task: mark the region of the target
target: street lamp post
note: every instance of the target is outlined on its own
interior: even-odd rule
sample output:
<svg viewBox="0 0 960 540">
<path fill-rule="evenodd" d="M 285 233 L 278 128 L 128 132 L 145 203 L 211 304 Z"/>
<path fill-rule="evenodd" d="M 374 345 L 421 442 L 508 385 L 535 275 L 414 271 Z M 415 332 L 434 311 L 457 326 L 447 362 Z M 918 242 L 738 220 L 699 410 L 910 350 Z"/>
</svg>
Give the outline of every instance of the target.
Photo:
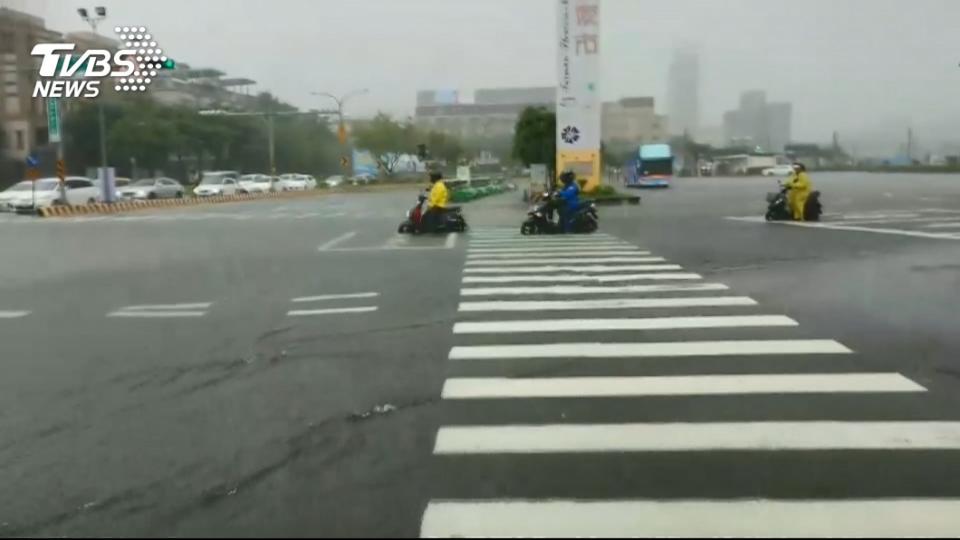
<svg viewBox="0 0 960 540">
<path fill-rule="evenodd" d="M 333 99 L 337 106 L 338 124 L 338 139 L 341 145 L 344 159 L 346 157 L 347 147 L 347 137 L 344 118 L 344 106 L 349 99 L 368 93 L 370 91 L 364 88 L 352 91 L 346 94 L 339 96 L 326 92 L 311 92 L 312 95 L 326 97 Z M 348 163 L 348 161 L 343 161 L 343 163 Z"/>
<path fill-rule="evenodd" d="M 107 168 L 107 154 L 106 135 L 104 111 L 102 101 L 97 100 L 99 132 L 99 139 L 101 167 Z M 77 11 L 80 17 L 91 26 L 93 33 L 97 35 L 97 27 L 99 23 L 106 19 L 107 13 L 106 7 L 101 6 L 95 7 L 95 15 L 91 15 L 87 9 L 80 7 Z"/>
</svg>

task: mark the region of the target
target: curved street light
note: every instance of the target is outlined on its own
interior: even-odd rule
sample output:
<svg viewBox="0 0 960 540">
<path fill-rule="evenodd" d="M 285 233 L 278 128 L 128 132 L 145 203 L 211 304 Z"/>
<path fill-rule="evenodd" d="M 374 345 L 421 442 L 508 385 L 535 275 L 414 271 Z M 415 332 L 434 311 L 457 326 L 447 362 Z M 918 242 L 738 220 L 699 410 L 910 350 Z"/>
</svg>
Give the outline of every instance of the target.
<svg viewBox="0 0 960 540">
<path fill-rule="evenodd" d="M 348 100 L 361 95 L 367 94 L 369 89 L 364 88 L 351 91 L 341 96 L 326 92 L 311 92 L 312 95 L 331 98 L 337 104 L 338 124 L 338 138 L 345 154 L 347 141 L 344 117 L 344 107 Z M 346 160 L 346 154 L 341 158 Z M 347 162 L 343 161 L 345 168 Z"/>
</svg>

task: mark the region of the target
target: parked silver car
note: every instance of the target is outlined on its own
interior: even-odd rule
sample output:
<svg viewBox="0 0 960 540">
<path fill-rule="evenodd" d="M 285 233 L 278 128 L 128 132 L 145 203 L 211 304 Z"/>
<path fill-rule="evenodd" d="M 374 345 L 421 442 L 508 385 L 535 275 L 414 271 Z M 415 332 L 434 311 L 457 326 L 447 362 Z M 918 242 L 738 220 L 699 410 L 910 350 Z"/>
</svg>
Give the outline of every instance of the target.
<svg viewBox="0 0 960 540">
<path fill-rule="evenodd" d="M 139 200 L 173 198 L 183 198 L 185 191 L 184 186 L 174 179 L 163 177 L 151 178 L 137 180 L 125 187 L 118 189 L 118 197 L 123 200 Z"/>
</svg>

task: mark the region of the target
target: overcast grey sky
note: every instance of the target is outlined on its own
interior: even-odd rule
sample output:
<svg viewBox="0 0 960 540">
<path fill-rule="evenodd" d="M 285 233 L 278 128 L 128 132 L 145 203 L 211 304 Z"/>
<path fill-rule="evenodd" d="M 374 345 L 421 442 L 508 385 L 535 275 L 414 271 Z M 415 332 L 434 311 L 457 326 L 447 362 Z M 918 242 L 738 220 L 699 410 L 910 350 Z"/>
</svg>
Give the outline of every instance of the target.
<svg viewBox="0 0 960 540">
<path fill-rule="evenodd" d="M 602 0 L 602 92 L 606 98 L 652 94 L 665 113 L 666 73 L 673 47 L 690 42 L 700 47 L 702 124 L 719 125 L 722 111 L 736 106 L 740 90 L 755 88 L 767 90 L 769 99 L 794 103 L 794 139 L 827 142 L 834 128 L 845 138 L 899 140 L 911 125 L 921 142 L 954 141 L 960 147 L 960 0 Z M 305 108 L 323 105 L 310 90 L 340 92 L 367 86 L 372 92 L 351 105 L 354 114 L 368 115 L 380 108 L 396 114 L 411 114 L 417 88 L 462 88 L 555 84 L 554 0 L 0 0 L 2 4 L 40 14 L 51 28 L 64 31 L 85 29 L 74 10 L 83 2 L 104 4 L 110 9 L 109 32 L 116 23 L 148 25 L 170 56 L 194 65 L 216 67 L 233 76 L 248 76 L 286 100 Z"/>
</svg>

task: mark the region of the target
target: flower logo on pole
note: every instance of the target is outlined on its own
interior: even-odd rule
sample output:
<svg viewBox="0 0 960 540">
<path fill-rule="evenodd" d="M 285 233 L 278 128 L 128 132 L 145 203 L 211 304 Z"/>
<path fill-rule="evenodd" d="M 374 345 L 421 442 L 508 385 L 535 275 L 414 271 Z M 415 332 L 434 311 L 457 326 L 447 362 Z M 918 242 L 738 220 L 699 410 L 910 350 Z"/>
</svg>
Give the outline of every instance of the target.
<svg viewBox="0 0 960 540">
<path fill-rule="evenodd" d="M 565 126 L 561 133 L 562 140 L 568 144 L 572 144 L 579 140 L 580 136 L 580 133 L 578 128 L 574 126 Z"/>
</svg>

